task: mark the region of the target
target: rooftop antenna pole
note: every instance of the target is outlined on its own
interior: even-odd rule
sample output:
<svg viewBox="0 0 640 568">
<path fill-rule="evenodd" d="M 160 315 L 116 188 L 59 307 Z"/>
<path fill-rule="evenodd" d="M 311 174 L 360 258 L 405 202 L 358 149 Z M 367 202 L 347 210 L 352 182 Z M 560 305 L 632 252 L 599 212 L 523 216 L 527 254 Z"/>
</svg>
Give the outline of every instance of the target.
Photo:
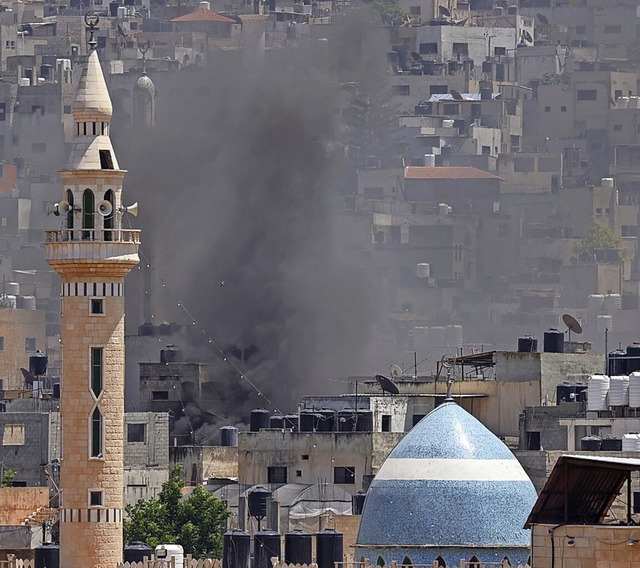
<svg viewBox="0 0 640 568">
<path fill-rule="evenodd" d="M 414 380 L 417 380 L 418 376 L 417 365 L 418 365 L 417 360 L 417 353 L 418 352 L 414 351 Z"/>
<path fill-rule="evenodd" d="M 452 389 L 453 380 L 451 376 L 451 369 L 450 366 L 447 370 L 447 392 L 445 402 L 453 402 L 452 391 L 451 393 Z"/>
</svg>

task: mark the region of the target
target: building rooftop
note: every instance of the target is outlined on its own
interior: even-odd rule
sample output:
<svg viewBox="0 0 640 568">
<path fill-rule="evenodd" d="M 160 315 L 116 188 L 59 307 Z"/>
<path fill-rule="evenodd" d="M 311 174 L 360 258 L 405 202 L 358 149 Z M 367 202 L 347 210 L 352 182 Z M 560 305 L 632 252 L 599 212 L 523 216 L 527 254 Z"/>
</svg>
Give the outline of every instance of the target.
<svg viewBox="0 0 640 568">
<path fill-rule="evenodd" d="M 199 7 L 194 11 L 188 14 L 172 19 L 171 22 L 193 22 L 202 21 L 235 24 L 236 22 L 229 18 L 223 16 L 203 7 Z"/>
<path fill-rule="evenodd" d="M 472 167 L 451 167 L 409 166 L 404 169 L 404 179 L 423 179 L 427 180 L 452 179 L 484 179 L 501 180 L 503 179 L 491 173 Z"/>
</svg>

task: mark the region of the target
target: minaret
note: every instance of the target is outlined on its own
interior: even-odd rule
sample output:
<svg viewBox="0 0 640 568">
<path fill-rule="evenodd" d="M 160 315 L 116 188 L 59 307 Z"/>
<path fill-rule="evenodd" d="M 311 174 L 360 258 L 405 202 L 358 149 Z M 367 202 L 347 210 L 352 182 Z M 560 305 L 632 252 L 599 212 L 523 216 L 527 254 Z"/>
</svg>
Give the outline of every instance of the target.
<svg viewBox="0 0 640 568">
<path fill-rule="evenodd" d="M 124 277 L 138 262 L 139 230 L 122 229 L 122 217 L 126 210 L 121 201 L 122 184 L 125 171 L 120 169 L 109 137 L 112 107 L 97 52 L 92 50 L 82 71 L 73 105 L 74 139 L 66 169 L 60 171 L 64 196 L 55 208 L 63 218 L 62 229 L 46 231 L 47 261 L 61 277 L 62 388 L 61 393 L 62 449 L 60 491 L 60 566 L 67 568 L 114 568 L 122 558 L 124 395 Z M 92 32 L 89 44 L 93 48 L 93 31 L 98 17 L 85 18 Z"/>
</svg>

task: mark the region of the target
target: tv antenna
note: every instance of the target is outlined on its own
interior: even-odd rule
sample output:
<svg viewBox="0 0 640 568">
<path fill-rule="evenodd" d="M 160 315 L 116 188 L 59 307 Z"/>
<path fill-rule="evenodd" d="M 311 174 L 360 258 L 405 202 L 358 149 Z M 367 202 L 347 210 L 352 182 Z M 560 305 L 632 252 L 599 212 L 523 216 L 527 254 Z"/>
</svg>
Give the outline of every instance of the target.
<svg viewBox="0 0 640 568">
<path fill-rule="evenodd" d="M 583 328 L 577 319 L 570 314 L 566 313 L 562 317 L 563 322 L 567 326 L 568 336 L 568 341 L 571 342 L 571 334 L 572 330 L 575 334 L 580 334 L 583 332 Z"/>
</svg>

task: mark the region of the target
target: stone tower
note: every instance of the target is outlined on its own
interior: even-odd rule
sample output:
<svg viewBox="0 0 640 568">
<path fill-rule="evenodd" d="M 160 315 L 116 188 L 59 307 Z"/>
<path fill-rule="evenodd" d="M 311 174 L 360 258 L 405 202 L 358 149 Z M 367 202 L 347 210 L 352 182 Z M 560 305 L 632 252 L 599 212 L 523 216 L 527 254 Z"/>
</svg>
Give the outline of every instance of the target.
<svg viewBox="0 0 640 568">
<path fill-rule="evenodd" d="M 56 206 L 56 212 L 62 220 L 62 229 L 46 231 L 47 261 L 61 277 L 61 310 L 62 376 L 61 406 L 62 436 L 60 528 L 60 566 L 67 568 L 114 568 L 122 557 L 124 396 L 124 277 L 138 262 L 139 230 L 122 228 L 122 218 L 126 211 L 121 199 L 124 170 L 120 170 L 109 136 L 112 106 L 96 50 L 92 51 L 81 73 L 73 105 L 74 139 L 66 169 L 60 171 L 63 188 L 63 198 Z"/>
</svg>

